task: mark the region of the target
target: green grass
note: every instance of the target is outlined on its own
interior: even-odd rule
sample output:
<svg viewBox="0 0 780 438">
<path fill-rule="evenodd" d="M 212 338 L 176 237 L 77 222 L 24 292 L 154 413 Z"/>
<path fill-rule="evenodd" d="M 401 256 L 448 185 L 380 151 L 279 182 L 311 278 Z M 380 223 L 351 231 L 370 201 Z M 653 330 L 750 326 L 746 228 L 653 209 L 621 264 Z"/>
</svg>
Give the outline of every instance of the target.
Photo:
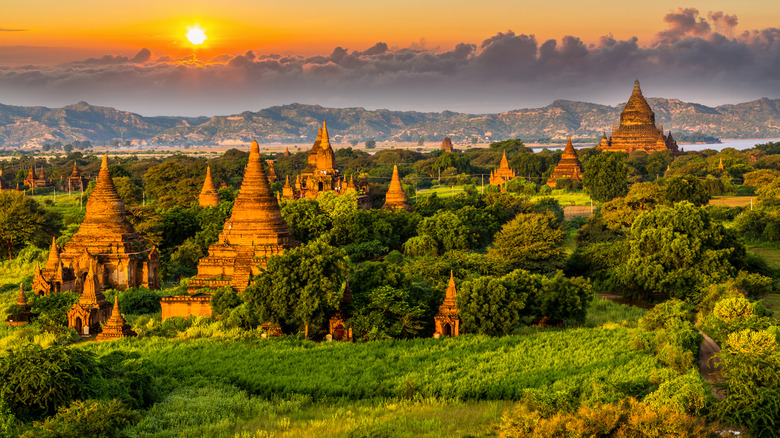
<svg viewBox="0 0 780 438">
<path fill-rule="evenodd" d="M 420 197 L 424 196 L 428 196 L 435 193 L 439 197 L 445 198 L 454 196 L 460 193 L 466 193 L 462 185 L 458 186 L 452 186 L 443 185 L 439 186 L 435 186 L 428 189 L 420 190 L 417 191 L 417 196 Z M 481 187 L 477 187 L 478 194 L 481 192 Z"/>
<path fill-rule="evenodd" d="M 763 305 L 768 309 L 774 312 L 773 316 L 775 320 L 780 320 L 780 294 L 777 293 L 773 294 L 769 294 L 762 299 Z"/>
<path fill-rule="evenodd" d="M 777 244 L 765 243 L 754 243 L 747 245 L 747 250 L 762 257 L 773 269 L 780 269 L 780 248 Z"/>
<path fill-rule="evenodd" d="M 534 199 L 541 197 L 553 197 L 564 207 L 569 205 L 586 206 L 590 206 L 591 199 L 588 195 L 580 191 L 578 192 L 568 192 L 564 190 L 553 190 L 552 195 L 537 195 L 531 198 Z M 594 202 L 594 209 L 596 205 Z"/>
</svg>

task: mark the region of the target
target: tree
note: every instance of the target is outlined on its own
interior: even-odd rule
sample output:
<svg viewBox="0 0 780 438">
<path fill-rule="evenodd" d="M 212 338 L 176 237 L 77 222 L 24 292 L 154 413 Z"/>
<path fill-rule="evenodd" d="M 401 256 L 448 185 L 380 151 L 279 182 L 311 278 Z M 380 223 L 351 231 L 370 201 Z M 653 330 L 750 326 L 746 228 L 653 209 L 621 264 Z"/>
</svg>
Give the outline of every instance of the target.
<svg viewBox="0 0 780 438">
<path fill-rule="evenodd" d="M 744 246 L 733 238 L 721 225 L 712 222 L 706 210 L 694 206 L 685 200 L 669 208 L 662 207 L 639 215 L 630 230 L 627 240 L 629 246 L 628 259 L 618 270 L 627 295 L 636 298 L 647 299 L 653 292 L 675 298 L 696 300 L 702 288 L 711 284 L 723 282 L 735 273 L 731 261 L 744 252 Z"/>
<path fill-rule="evenodd" d="M 43 246 L 50 243 L 52 235 L 56 236 L 61 228 L 61 218 L 59 214 L 45 210 L 33 199 L 21 193 L 12 191 L 1 191 L 0 196 L 0 240 L 5 248 L 8 259 L 13 258 L 13 253 L 28 244 Z"/>
<path fill-rule="evenodd" d="M 433 238 L 437 242 L 441 253 L 456 249 L 470 249 L 475 243 L 476 237 L 456 214 L 450 211 L 444 210 L 422 220 L 417 227 L 418 235 L 427 235 Z"/>
<path fill-rule="evenodd" d="M 617 197 L 625 196 L 628 192 L 627 167 L 625 163 L 625 154 L 614 152 L 601 152 L 590 158 L 585 166 L 583 177 L 583 186 L 586 188 L 593 199 L 600 202 L 605 202 Z"/>
<path fill-rule="evenodd" d="M 516 218 L 509 222 L 495 235 L 493 245 L 488 250 L 490 256 L 508 261 L 512 269 L 521 268 L 541 272 L 553 272 L 560 267 L 565 255 L 563 244 L 564 233 L 561 229 L 554 214 L 549 211 L 541 213 L 518 214 Z"/>
<path fill-rule="evenodd" d="M 364 302 L 354 313 L 349 321 L 355 336 L 370 339 L 377 339 L 385 337 L 411 337 L 418 333 L 424 326 L 423 320 L 426 310 L 421 304 L 415 303 L 409 291 L 388 286 L 380 286 L 369 291 L 364 298 Z"/>
<path fill-rule="evenodd" d="M 374 149 L 376 146 L 376 141 L 374 140 L 369 140 L 365 142 L 365 148 L 368 149 Z"/>
<path fill-rule="evenodd" d="M 492 335 L 504 335 L 508 334 L 521 323 L 522 311 L 526 308 L 526 304 L 529 297 L 537 294 L 541 286 L 539 277 L 522 270 L 516 270 L 503 277 L 484 276 L 465 282 L 461 285 L 457 295 L 457 302 L 464 332 Z"/>
<path fill-rule="evenodd" d="M 278 324 L 292 323 L 304 326 L 308 338 L 309 326 L 319 327 L 324 323 L 329 311 L 335 308 L 341 300 L 343 293 L 342 285 L 346 279 L 349 267 L 347 256 L 343 249 L 332 247 L 320 239 L 308 244 L 284 251 L 282 254 L 272 256 L 267 259 L 266 268 L 243 293 L 245 301 L 256 311 L 261 320 Z"/>
<path fill-rule="evenodd" d="M 767 207 L 775 207 L 780 206 L 780 177 L 775 179 L 769 184 L 765 185 L 761 187 L 757 190 L 758 199 L 758 203 L 762 206 Z"/>
<path fill-rule="evenodd" d="M 300 241 L 305 243 L 317 238 L 332 227 L 330 216 L 322 210 L 317 202 L 313 200 L 301 199 L 303 200 L 290 201 L 284 202 L 281 208 L 281 213 L 290 230 L 295 238 Z"/>
<path fill-rule="evenodd" d="M 354 139 L 349 141 L 349 144 L 353 147 L 357 146 L 358 142 L 359 141 Z"/>
<path fill-rule="evenodd" d="M 687 201 L 698 207 L 702 206 L 708 203 L 710 199 L 710 193 L 704 186 L 699 179 L 691 175 L 687 175 L 683 177 L 672 177 L 667 180 L 665 187 L 665 200 L 669 206 L 681 201 Z"/>
</svg>

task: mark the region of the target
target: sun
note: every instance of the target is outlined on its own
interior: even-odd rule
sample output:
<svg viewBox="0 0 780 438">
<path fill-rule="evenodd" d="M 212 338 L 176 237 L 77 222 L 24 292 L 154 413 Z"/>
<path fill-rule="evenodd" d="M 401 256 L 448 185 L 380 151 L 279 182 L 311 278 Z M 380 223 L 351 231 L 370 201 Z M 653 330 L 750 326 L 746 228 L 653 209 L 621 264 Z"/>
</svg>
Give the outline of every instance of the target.
<svg viewBox="0 0 780 438">
<path fill-rule="evenodd" d="M 205 29 L 201 28 L 197 23 L 195 25 L 187 27 L 186 37 L 189 42 L 195 46 L 203 44 L 208 37 L 205 32 Z"/>
</svg>

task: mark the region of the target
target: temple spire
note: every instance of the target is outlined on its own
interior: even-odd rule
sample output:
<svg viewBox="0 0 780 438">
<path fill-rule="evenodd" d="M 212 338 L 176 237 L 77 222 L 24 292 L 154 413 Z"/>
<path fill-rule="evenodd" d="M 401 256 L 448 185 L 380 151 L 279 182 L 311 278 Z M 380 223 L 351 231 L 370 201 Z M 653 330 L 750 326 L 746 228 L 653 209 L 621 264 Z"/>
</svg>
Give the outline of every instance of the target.
<svg viewBox="0 0 780 438">
<path fill-rule="evenodd" d="M 219 196 L 215 188 L 211 174 L 210 170 L 210 166 L 207 166 L 207 171 L 203 186 L 201 191 L 199 195 L 199 205 L 203 207 L 214 206 L 218 205 L 219 201 Z"/>
<path fill-rule="evenodd" d="M 49 253 L 46 266 L 48 268 L 52 267 L 56 267 L 60 260 L 59 254 L 59 250 L 56 243 L 56 237 L 52 236 L 52 242 Z"/>
<path fill-rule="evenodd" d="M 454 277 L 454 272 L 455 271 L 451 270 L 451 275 L 445 295 L 445 301 L 449 300 L 453 300 L 453 302 L 456 298 L 456 289 Z"/>
<path fill-rule="evenodd" d="M 326 124 L 326 121 L 323 121 L 322 131 L 321 138 L 321 143 L 320 145 L 322 149 L 327 149 L 331 147 L 329 141 L 329 137 Z"/>
<path fill-rule="evenodd" d="M 28 303 L 26 297 L 25 293 L 24 295 L 23 283 L 20 283 L 19 292 L 16 303 L 19 307 L 28 308 Z"/>
<path fill-rule="evenodd" d="M 407 211 L 411 211 L 411 207 L 408 202 L 407 198 L 400 181 L 397 165 L 394 165 L 393 172 L 388 191 L 386 194 L 386 201 L 382 208 L 385 210 L 397 210 L 402 209 Z"/>
<path fill-rule="evenodd" d="M 563 153 L 566 154 L 575 154 L 576 157 L 576 155 L 571 139 L 571 137 L 568 137 L 566 146 Z"/>
<path fill-rule="evenodd" d="M 500 162 L 499 168 L 504 169 L 509 168 L 508 162 L 506 154 L 506 149 L 505 151 L 504 149 L 502 158 Z"/>
<path fill-rule="evenodd" d="M 109 233 L 120 234 L 127 234 L 134 233 L 133 227 L 127 220 L 125 206 L 118 194 L 110 174 L 107 155 L 104 155 L 95 187 L 87 202 L 85 218 L 81 225 L 78 233 L 88 233 L 98 235 Z"/>
</svg>

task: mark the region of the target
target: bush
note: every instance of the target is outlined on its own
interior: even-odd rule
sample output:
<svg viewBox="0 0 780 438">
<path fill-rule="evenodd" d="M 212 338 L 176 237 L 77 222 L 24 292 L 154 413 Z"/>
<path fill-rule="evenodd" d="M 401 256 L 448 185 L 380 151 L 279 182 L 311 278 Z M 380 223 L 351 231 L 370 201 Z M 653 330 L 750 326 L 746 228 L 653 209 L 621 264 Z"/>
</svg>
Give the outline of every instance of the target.
<svg viewBox="0 0 780 438">
<path fill-rule="evenodd" d="M 655 409 L 664 407 L 671 408 L 681 414 L 688 414 L 700 417 L 706 416 L 717 401 L 709 384 L 704 381 L 698 370 L 690 369 L 684 374 L 661 384 L 657 390 L 646 397 L 643 402 Z"/>
<path fill-rule="evenodd" d="M 215 316 L 221 315 L 226 311 L 237 307 L 243 303 L 243 302 L 236 292 L 230 287 L 224 287 L 216 290 L 212 296 L 210 302 L 212 309 L 212 314 Z"/>
<path fill-rule="evenodd" d="M 124 428 L 140 419 L 140 414 L 126 407 L 119 400 L 113 399 L 111 400 L 96 400 L 74 401 L 66 408 L 60 408 L 56 414 L 42 423 L 36 423 L 34 430 L 29 431 L 22 435 L 22 438 L 68 438 L 101 437 L 109 438 L 125 436 L 122 432 Z"/>
<path fill-rule="evenodd" d="M 118 294 L 119 298 L 119 304 L 121 312 L 125 315 L 129 315 L 152 314 L 161 312 L 161 303 L 162 296 L 159 292 L 151 290 L 145 287 L 134 287 L 123 291 L 110 290 L 105 293 L 106 300 L 112 303 L 114 295 Z"/>
</svg>

